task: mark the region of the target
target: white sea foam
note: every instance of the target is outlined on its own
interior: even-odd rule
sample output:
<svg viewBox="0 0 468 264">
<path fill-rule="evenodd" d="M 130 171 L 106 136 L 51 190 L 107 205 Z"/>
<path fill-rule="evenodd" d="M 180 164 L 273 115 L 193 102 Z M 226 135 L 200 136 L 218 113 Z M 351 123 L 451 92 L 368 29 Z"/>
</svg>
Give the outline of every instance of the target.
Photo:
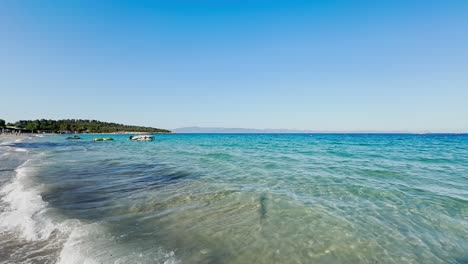
<svg viewBox="0 0 468 264">
<path fill-rule="evenodd" d="M 87 235 L 90 230 L 86 230 L 82 227 L 76 227 L 70 234 L 67 240 L 64 244 L 62 249 L 57 263 L 62 264 L 72 264 L 77 263 L 90 264 L 99 263 L 92 258 L 88 256 L 88 251 L 83 245 L 83 237 Z M 98 231 L 97 228 L 87 228 L 90 229 L 95 229 L 94 232 Z"/>
<path fill-rule="evenodd" d="M 2 140 L 2 143 L 1 141 L 0 146 L 9 146 L 13 144 L 14 142 L 15 144 L 15 140 L 11 139 L 4 139 L 6 140 Z"/>
<path fill-rule="evenodd" d="M 32 164 L 34 160 L 28 160 L 15 170 L 16 174 L 13 180 L 0 189 L 1 204 L 4 208 L 0 215 L 0 233 L 7 232 L 16 232 L 21 239 L 34 242 L 47 240 L 47 243 L 62 245 L 54 248 L 61 248 L 57 263 L 70 264 L 120 263 L 139 262 L 150 263 L 155 262 L 169 264 L 179 263 L 176 259 L 172 251 L 168 252 L 158 248 L 151 252 L 142 253 L 136 252 L 117 242 L 101 223 L 95 223 L 87 224 L 75 219 L 62 220 L 51 213 L 47 203 L 42 199 L 40 186 L 34 185 L 31 177 L 35 176 L 36 170 Z"/>
<path fill-rule="evenodd" d="M 97 223 L 82 225 L 73 229 L 63 247 L 58 260 L 57 264 L 77 264 L 114 263 L 118 264 L 123 263 L 154 263 L 175 264 L 180 263 L 175 257 L 173 251 L 167 252 L 159 248 L 155 248 L 150 252 L 143 253 L 134 251 L 131 246 L 126 246 L 118 243 L 110 233 L 106 230 L 104 226 Z"/>
<path fill-rule="evenodd" d="M 48 241 L 50 243 L 58 243 L 63 245 L 60 255 L 60 263 L 85 263 L 90 264 L 99 263 L 77 247 L 83 241 L 75 238 L 84 236 L 84 230 L 80 221 L 71 219 L 59 222 L 53 221 L 48 211 L 47 203 L 42 199 L 39 188 L 31 185 L 30 177 L 34 176 L 35 172 L 34 167 L 29 166 L 32 160 L 28 160 L 16 169 L 16 175 L 13 181 L 0 189 L 1 202 L 7 206 L 6 210 L 0 214 L 0 232 L 15 232 L 23 239 L 30 241 L 48 240 L 54 231 L 58 231 L 61 235 Z M 95 228 L 92 233 L 98 233 Z"/>
<path fill-rule="evenodd" d="M 53 220 L 48 210 L 47 203 L 42 198 L 39 187 L 32 184 L 31 179 L 36 172 L 34 167 L 30 166 L 33 160 L 27 160 L 15 170 L 16 174 L 12 182 L 3 186 L 0 190 L 1 203 L 4 208 L 2 213 L 0 213 L 0 233 L 7 232 L 9 233 L 14 232 L 22 239 L 29 241 L 40 241 L 49 239 L 48 243 L 58 244 L 62 244 L 70 240 L 69 234 L 73 234 L 74 230 L 78 230 L 81 225 L 78 220 L 71 219 L 58 222 Z M 60 235 L 52 237 L 51 236 L 54 231 L 58 232 Z M 76 263 L 95 263 L 90 261 L 86 262 L 81 261 Z M 69 247 L 67 250 L 72 251 Z M 66 263 L 74 263 L 72 262 L 63 262 Z"/>
<path fill-rule="evenodd" d="M 27 152 L 27 150 L 23 148 L 14 148 L 14 151 L 19 152 Z"/>
<path fill-rule="evenodd" d="M 8 207 L 5 212 L 0 214 L 0 230 L 18 230 L 20 235 L 25 239 L 30 240 L 44 239 L 48 237 L 55 228 L 53 223 L 46 217 L 44 215 L 47 209 L 47 203 L 43 201 L 38 189 L 32 188 L 26 188 L 25 184 L 28 179 L 28 174 L 33 173 L 33 169 L 27 166 L 30 161 L 30 159 L 16 169 L 16 176 L 12 182 L 4 186 L 0 191 L 3 203 L 7 204 Z"/>
</svg>

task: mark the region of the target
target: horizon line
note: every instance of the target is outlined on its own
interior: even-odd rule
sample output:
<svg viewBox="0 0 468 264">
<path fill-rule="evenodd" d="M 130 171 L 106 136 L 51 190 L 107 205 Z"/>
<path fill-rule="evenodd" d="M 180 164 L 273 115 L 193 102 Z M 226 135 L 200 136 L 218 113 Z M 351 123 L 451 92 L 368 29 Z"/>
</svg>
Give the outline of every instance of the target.
<svg viewBox="0 0 468 264">
<path fill-rule="evenodd" d="M 380 134 L 468 134 L 468 131 L 438 130 L 374 130 L 370 129 L 356 130 L 318 130 L 306 129 L 272 128 L 253 128 L 231 127 L 206 127 L 192 126 L 190 127 L 183 127 L 173 128 L 169 129 L 170 131 L 181 134 L 195 134 L 206 133 L 204 134 L 234 133 L 238 134 L 245 133 L 245 134 L 252 133 L 267 133 L 274 134 L 272 133 L 285 134 L 321 134 L 328 133 L 332 134 L 355 133 Z M 191 130 L 190 129 L 197 130 L 195 129 L 205 130 L 207 131 L 184 131 L 176 132 L 179 130 Z M 217 131 L 209 131 L 211 130 L 219 130 Z M 240 131 L 234 131 L 236 130 L 242 130 Z"/>
</svg>

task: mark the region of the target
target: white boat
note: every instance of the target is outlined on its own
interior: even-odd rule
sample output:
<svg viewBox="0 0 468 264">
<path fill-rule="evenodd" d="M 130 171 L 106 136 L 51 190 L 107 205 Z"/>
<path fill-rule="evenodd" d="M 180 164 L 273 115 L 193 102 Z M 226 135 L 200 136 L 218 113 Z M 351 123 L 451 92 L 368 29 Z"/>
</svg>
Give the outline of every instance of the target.
<svg viewBox="0 0 468 264">
<path fill-rule="evenodd" d="M 154 140 L 154 136 L 150 135 L 136 135 L 134 136 L 130 136 L 129 138 L 130 140 L 139 141 L 150 141 Z"/>
</svg>

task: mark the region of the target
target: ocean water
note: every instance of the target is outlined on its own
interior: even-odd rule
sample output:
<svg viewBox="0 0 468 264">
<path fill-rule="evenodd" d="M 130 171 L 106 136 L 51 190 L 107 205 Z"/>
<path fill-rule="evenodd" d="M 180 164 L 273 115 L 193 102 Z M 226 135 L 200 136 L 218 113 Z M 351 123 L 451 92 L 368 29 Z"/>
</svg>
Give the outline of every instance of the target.
<svg viewBox="0 0 468 264">
<path fill-rule="evenodd" d="M 291 134 L 175 134 L 157 136 L 154 142 L 133 142 L 123 135 L 112 135 L 114 142 L 91 142 L 93 135 L 85 135 L 82 140 L 65 140 L 65 136 L 32 137 L 24 140 L 4 139 L 0 145 L 0 263 L 292 263 L 468 263 L 468 135 Z"/>
</svg>

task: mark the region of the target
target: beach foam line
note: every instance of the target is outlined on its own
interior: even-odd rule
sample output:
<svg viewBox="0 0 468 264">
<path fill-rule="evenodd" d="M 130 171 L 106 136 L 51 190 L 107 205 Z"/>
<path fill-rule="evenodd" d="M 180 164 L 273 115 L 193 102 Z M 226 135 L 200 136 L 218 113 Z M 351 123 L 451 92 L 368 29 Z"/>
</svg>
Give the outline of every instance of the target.
<svg viewBox="0 0 468 264">
<path fill-rule="evenodd" d="M 86 264 L 109 263 L 123 264 L 126 263 L 151 263 L 178 264 L 181 262 L 175 257 L 174 251 L 166 251 L 161 248 L 156 247 L 150 252 L 140 252 L 130 245 L 125 245 L 117 242 L 114 236 L 107 230 L 105 226 L 99 223 L 92 223 L 90 224 L 83 224 L 73 229 L 65 243 L 64 243 L 57 262 L 59 264 Z"/>
<path fill-rule="evenodd" d="M 69 244 L 73 239 L 70 235 L 77 232 L 80 232 L 82 225 L 80 221 L 76 219 L 68 219 L 61 221 L 54 221 L 49 213 L 48 203 L 43 200 L 38 186 L 34 186 L 30 181 L 36 172 L 35 168 L 31 165 L 34 159 L 29 159 L 15 169 L 16 174 L 11 182 L 3 186 L 0 190 L 0 204 L 3 208 L 0 214 L 0 233 L 14 233 L 20 238 L 31 242 L 48 240 L 48 244 L 60 245 L 62 251 L 67 252 L 72 252 L 73 248 L 61 246 Z M 61 263 L 98 263 L 89 258 L 80 257 L 79 261 L 71 262 L 67 260 Z M 59 235 L 53 235 L 54 233 Z"/>
<path fill-rule="evenodd" d="M 99 233 L 98 227 L 90 225 L 87 229 L 83 227 L 77 227 L 73 229 L 70 233 L 67 240 L 64 243 L 57 262 L 59 264 L 77 264 L 81 263 L 86 264 L 95 264 L 100 263 L 93 258 L 88 256 L 89 254 L 87 248 L 83 245 L 84 243 L 83 237 L 87 235 L 91 230 L 96 234 Z"/>
<path fill-rule="evenodd" d="M 27 178 L 33 171 L 32 167 L 27 167 L 31 160 L 27 160 L 15 170 L 17 174 L 11 183 L 7 184 L 0 189 L 1 201 L 8 205 L 5 212 L 0 213 L 0 230 L 7 231 L 18 230 L 22 238 L 29 240 L 47 239 L 55 228 L 56 229 L 51 220 L 44 216 L 47 207 L 47 203 L 43 201 L 39 193 L 39 190 L 33 188 L 27 189 L 24 184 Z"/>
<path fill-rule="evenodd" d="M 19 152 L 28 152 L 27 149 L 21 148 L 14 148 L 14 151 Z"/>
<path fill-rule="evenodd" d="M 57 258 L 55 261 L 60 264 L 78 264 L 117 263 L 154 262 L 168 264 L 180 263 L 175 257 L 173 251 L 167 251 L 157 248 L 152 252 L 140 253 L 128 248 L 115 240 L 114 236 L 107 230 L 105 224 L 99 223 L 84 223 L 77 219 L 64 219 L 53 215 L 46 201 L 42 199 L 40 186 L 33 183 L 31 177 L 35 176 L 37 172 L 33 164 L 34 160 L 41 156 L 40 154 L 34 158 L 27 160 L 15 169 L 16 174 L 11 182 L 3 186 L 0 190 L 0 205 L 4 207 L 0 213 L 0 233 L 15 233 L 20 238 L 29 241 L 45 241 L 49 244 L 54 244 L 53 248 L 61 248 Z"/>
<path fill-rule="evenodd" d="M 0 232 L 14 232 L 22 239 L 29 241 L 38 241 L 51 240 L 47 243 L 59 244 L 63 245 L 60 252 L 59 263 L 85 263 L 89 264 L 100 263 L 78 248 L 76 237 L 81 237 L 86 231 L 80 221 L 75 219 L 68 219 L 60 222 L 54 221 L 48 213 L 48 203 L 43 200 L 38 187 L 30 186 L 29 178 L 35 176 L 35 171 L 34 167 L 30 166 L 32 159 L 26 161 L 16 169 L 16 173 L 15 177 L 11 183 L 7 184 L 0 189 L 1 202 L 7 206 L 6 210 L 0 214 Z M 97 228 L 91 228 L 92 233 L 99 233 Z M 54 231 L 61 235 L 52 237 Z"/>
</svg>

